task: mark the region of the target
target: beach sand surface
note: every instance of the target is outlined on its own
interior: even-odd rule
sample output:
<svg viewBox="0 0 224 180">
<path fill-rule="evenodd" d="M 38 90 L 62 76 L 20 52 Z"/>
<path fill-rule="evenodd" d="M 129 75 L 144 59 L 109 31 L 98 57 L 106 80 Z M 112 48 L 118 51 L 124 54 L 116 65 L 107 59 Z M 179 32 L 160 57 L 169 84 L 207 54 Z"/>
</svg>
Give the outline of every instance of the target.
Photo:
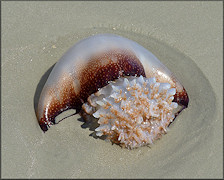
<svg viewBox="0 0 224 180">
<path fill-rule="evenodd" d="M 133 1 L 127 2 L 97 2 L 87 1 L 67 2 L 53 1 L 38 2 L 30 1 L 10 2 L 3 1 L 2 6 L 2 16 L 1 93 L 1 107 L 2 111 L 1 118 L 1 166 L 2 178 L 219 178 L 223 177 L 223 55 L 223 22 L 222 18 L 223 2 L 198 1 L 180 2 L 176 1 L 158 2 L 154 1 L 142 2 Z M 35 111 L 40 93 L 46 80 L 54 65 L 67 50 L 78 41 L 89 36 L 100 33 L 113 33 L 132 39 L 151 51 L 177 76 L 188 92 L 190 101 L 188 106 L 170 126 L 170 131 L 159 140 L 152 147 L 143 147 L 133 150 L 123 149 L 117 145 L 95 138 L 91 135 L 94 131 L 89 123 L 84 123 L 79 115 L 71 116 L 51 128 L 45 134 L 41 131 L 36 118 Z"/>
</svg>

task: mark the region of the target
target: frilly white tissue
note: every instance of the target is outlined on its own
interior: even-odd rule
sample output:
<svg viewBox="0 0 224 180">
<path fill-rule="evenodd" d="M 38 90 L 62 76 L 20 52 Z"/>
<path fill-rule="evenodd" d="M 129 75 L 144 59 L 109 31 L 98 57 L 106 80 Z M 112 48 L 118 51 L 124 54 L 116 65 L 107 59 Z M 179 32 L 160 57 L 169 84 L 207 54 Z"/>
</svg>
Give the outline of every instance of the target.
<svg viewBox="0 0 224 180">
<path fill-rule="evenodd" d="M 82 107 L 86 113 L 95 117 L 95 118 L 99 118 L 98 122 L 100 126 L 95 129 L 97 137 L 98 136 L 106 135 L 111 142 L 118 144 L 129 149 L 131 149 L 146 145 L 152 144 L 154 140 L 158 139 L 161 135 L 166 133 L 168 129 L 168 125 L 172 122 L 175 116 L 174 112 L 178 105 L 176 102 L 172 102 L 177 89 L 171 87 L 169 83 L 158 83 L 155 78 L 145 78 L 141 76 L 137 77 L 120 78 L 115 81 L 110 82 L 108 85 L 102 88 L 97 92 L 89 96 L 88 101 Z"/>
</svg>

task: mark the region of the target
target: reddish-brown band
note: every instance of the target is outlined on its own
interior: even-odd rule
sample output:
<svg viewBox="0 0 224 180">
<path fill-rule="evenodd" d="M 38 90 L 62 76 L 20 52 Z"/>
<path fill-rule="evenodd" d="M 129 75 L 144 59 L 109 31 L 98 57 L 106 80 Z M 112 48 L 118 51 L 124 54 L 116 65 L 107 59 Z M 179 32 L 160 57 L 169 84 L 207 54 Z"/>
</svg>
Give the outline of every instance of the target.
<svg viewBox="0 0 224 180">
<path fill-rule="evenodd" d="M 145 77 L 145 72 L 143 67 L 141 63 L 136 56 L 128 52 L 114 52 L 110 52 L 103 54 L 100 56 L 92 57 L 85 66 L 81 70 L 80 75 L 77 80 L 79 81 L 81 89 L 79 93 L 75 95 L 75 89 L 73 86 L 73 81 L 72 77 L 67 79 L 67 83 L 62 86 L 63 87 L 61 95 L 63 100 L 61 103 L 52 92 L 52 99 L 48 106 L 47 111 L 45 109 L 42 116 L 39 121 L 40 126 L 43 131 L 47 131 L 50 126 L 51 125 L 55 124 L 55 117 L 65 110 L 70 109 L 75 109 L 79 112 L 83 103 L 87 101 L 88 96 L 98 91 L 98 89 L 103 87 L 109 83 L 107 82 L 117 79 L 122 76 L 139 76 L 141 75 Z"/>
<path fill-rule="evenodd" d="M 188 107 L 189 99 L 188 95 L 184 87 L 183 90 L 184 91 L 178 92 L 174 95 L 174 100 L 173 101 L 178 103 L 180 105 L 184 106 L 186 109 Z"/>
<path fill-rule="evenodd" d="M 41 128 L 44 132 L 47 131 L 50 126 L 51 125 L 55 124 L 55 117 L 64 111 L 70 109 L 76 109 L 77 114 L 81 109 L 82 104 L 87 101 L 88 96 L 98 91 L 98 89 L 103 87 L 107 85 L 109 81 L 112 81 L 120 77 L 125 76 L 141 76 L 146 77 L 143 65 L 135 55 L 129 52 L 119 51 L 112 51 L 91 58 L 85 66 L 80 68 L 75 80 L 79 82 L 80 90 L 78 93 L 76 87 L 74 87 L 74 77 L 70 76 L 66 73 L 64 76 L 66 80 L 59 82 L 60 91 L 61 93 L 57 96 L 54 91 L 55 90 L 48 88 L 51 96 L 51 100 L 48 104 L 48 107 L 45 107 L 41 118 L 39 118 L 39 124 Z M 187 107 L 189 101 L 187 93 L 185 89 L 182 91 L 176 93 L 173 101 L 178 103 L 180 105 Z M 57 97 L 60 96 L 60 98 Z"/>
</svg>

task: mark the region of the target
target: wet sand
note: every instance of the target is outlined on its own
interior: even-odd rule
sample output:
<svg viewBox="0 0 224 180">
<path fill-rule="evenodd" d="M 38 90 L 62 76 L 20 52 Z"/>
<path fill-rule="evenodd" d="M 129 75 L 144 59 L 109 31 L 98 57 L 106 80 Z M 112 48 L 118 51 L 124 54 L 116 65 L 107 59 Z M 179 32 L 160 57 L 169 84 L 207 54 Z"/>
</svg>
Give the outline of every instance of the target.
<svg viewBox="0 0 224 180">
<path fill-rule="evenodd" d="M 2 160 L 2 178 L 221 178 L 223 174 L 223 112 L 222 80 L 223 76 L 222 11 L 222 2 L 30 2 L 2 2 L 2 9 L 2 122 L 1 140 Z M 44 133 L 40 129 L 35 114 L 35 109 L 40 92 L 53 66 L 62 55 L 74 44 L 83 38 L 99 33 L 112 33 L 124 36 L 136 41 L 154 53 L 182 82 L 189 94 L 190 101 L 189 108 L 185 109 L 170 127 L 170 131 L 151 147 L 144 147 L 132 150 L 123 149 L 116 145 L 92 137 L 93 129 L 77 115 L 68 118 Z"/>
</svg>

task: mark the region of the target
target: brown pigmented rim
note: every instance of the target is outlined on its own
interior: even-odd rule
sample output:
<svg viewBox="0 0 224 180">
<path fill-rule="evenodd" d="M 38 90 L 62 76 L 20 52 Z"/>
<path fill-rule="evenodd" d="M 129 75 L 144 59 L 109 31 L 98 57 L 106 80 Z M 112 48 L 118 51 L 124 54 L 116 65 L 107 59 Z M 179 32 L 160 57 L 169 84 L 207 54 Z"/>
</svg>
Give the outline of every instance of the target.
<svg viewBox="0 0 224 180">
<path fill-rule="evenodd" d="M 119 50 L 114 51 L 110 51 L 91 58 L 85 66 L 80 69 L 78 74 L 74 77 L 67 74 L 62 77 L 57 87 L 51 87 L 49 91 L 49 96 L 52 96 L 51 100 L 48 104 L 48 108 L 46 106 L 43 112 L 42 117 L 38 118 L 41 129 L 46 132 L 50 126 L 56 124 L 55 120 L 56 116 L 66 110 L 71 109 L 76 109 L 76 113 L 80 112 L 82 104 L 87 101 L 87 98 L 92 94 L 98 91 L 98 89 L 103 87 L 107 85 L 109 81 L 114 81 L 120 77 L 127 76 L 141 76 L 146 77 L 146 74 L 143 65 L 135 55 L 129 51 Z M 184 107 L 183 109 L 188 106 L 189 99 L 186 91 L 183 87 L 183 91 L 175 94 L 173 101 Z M 56 95 L 54 89 L 55 88 L 60 88 L 60 93 Z M 81 89 L 74 87 L 77 80 Z"/>
<path fill-rule="evenodd" d="M 174 95 L 174 100 L 173 101 L 178 103 L 180 105 L 185 106 L 183 107 L 187 108 L 189 103 L 189 98 L 187 93 L 184 87 L 182 92 L 179 92 Z"/>
<path fill-rule="evenodd" d="M 121 51 L 111 51 L 95 57 L 93 57 L 90 59 L 85 67 L 83 67 L 78 77 L 78 81 L 80 82 L 81 91 L 75 96 L 75 90 L 73 86 L 75 84 L 70 81 L 68 82 L 61 82 L 63 89 L 61 90 L 61 94 L 59 95 L 62 99 L 61 101 L 56 98 L 55 94 L 51 94 L 53 98 L 49 105 L 45 109 L 42 116 L 39 120 L 39 124 L 41 128 L 45 133 L 51 125 L 55 124 L 55 117 L 64 111 L 70 109 L 75 109 L 79 112 L 83 103 L 86 102 L 88 97 L 93 93 L 97 92 L 99 88 L 101 88 L 107 85 L 109 81 L 114 81 L 114 80 L 124 76 L 139 76 L 141 75 L 145 77 L 144 67 L 136 56 L 130 52 L 125 51 Z M 102 64 L 102 58 L 103 59 L 108 62 Z M 46 113 L 47 108 L 47 115 Z"/>
</svg>

